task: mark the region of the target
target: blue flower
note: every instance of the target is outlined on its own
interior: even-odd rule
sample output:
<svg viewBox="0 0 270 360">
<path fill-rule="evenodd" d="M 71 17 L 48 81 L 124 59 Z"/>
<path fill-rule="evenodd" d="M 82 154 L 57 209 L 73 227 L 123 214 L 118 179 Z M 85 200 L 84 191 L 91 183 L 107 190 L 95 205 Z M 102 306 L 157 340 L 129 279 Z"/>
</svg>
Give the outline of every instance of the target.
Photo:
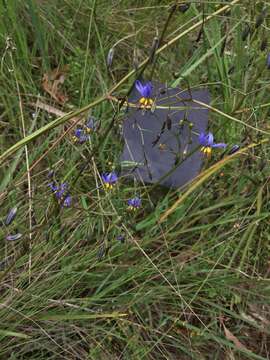
<svg viewBox="0 0 270 360">
<path fill-rule="evenodd" d="M 50 183 L 49 182 L 48 187 L 50 187 L 50 189 L 54 192 L 58 190 L 58 184 L 57 186 L 55 182 L 51 182 L 53 183 Z"/>
<path fill-rule="evenodd" d="M 214 138 L 212 133 L 210 131 L 208 134 L 204 133 L 201 133 L 199 136 L 199 142 L 201 146 L 202 144 L 201 150 L 205 155 L 210 156 L 212 151 L 212 148 L 225 148 L 227 145 L 224 143 L 214 143 Z"/>
<path fill-rule="evenodd" d="M 65 207 L 69 207 L 71 206 L 72 198 L 70 194 L 66 194 L 68 195 L 65 197 L 62 205 Z"/>
<path fill-rule="evenodd" d="M 74 131 L 73 141 L 82 144 L 88 140 L 90 139 L 89 135 L 85 133 L 85 131 L 81 128 L 79 128 Z"/>
<path fill-rule="evenodd" d="M 56 191 L 55 194 L 57 198 L 57 199 L 61 200 L 66 192 L 67 192 L 68 188 L 68 184 L 66 183 L 61 183 L 60 186 L 58 186 Z"/>
<path fill-rule="evenodd" d="M 136 198 L 132 198 L 128 200 L 128 210 L 136 210 L 141 207 L 142 203 L 140 198 L 138 197 L 134 197 Z"/>
<path fill-rule="evenodd" d="M 105 188 L 109 190 L 113 188 L 113 184 L 114 186 L 118 180 L 118 177 L 116 173 L 115 172 L 112 172 L 108 173 L 103 173 L 101 176 L 103 183 L 104 181 Z"/>
<path fill-rule="evenodd" d="M 85 130 L 87 133 L 91 133 L 97 129 L 97 121 L 95 117 L 91 116 L 90 116 L 85 126 L 86 128 Z"/>
<path fill-rule="evenodd" d="M 69 187 L 67 183 L 62 183 L 59 185 L 57 185 L 54 181 L 53 183 L 49 183 L 48 185 L 54 193 L 56 198 L 56 199 L 60 201 L 62 207 L 70 207 L 71 205 L 71 200 L 72 200 L 71 196 L 68 192 L 68 187 Z"/>
<path fill-rule="evenodd" d="M 140 105 L 144 107 L 151 107 L 153 103 L 153 99 L 151 98 L 153 86 L 152 86 L 151 82 L 146 82 L 148 83 L 143 84 L 138 80 L 135 81 L 135 86 L 138 92 L 140 93 L 141 97 L 139 101 Z"/>
</svg>

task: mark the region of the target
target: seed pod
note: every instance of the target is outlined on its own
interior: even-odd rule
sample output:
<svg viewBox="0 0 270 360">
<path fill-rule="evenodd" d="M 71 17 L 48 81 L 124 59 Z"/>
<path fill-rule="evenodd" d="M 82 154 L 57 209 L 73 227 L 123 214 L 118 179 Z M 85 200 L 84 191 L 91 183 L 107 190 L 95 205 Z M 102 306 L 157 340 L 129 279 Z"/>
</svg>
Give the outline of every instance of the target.
<svg viewBox="0 0 270 360">
<path fill-rule="evenodd" d="M 226 46 L 227 42 L 227 36 L 222 43 L 220 51 L 220 56 L 223 56 Z"/>
<path fill-rule="evenodd" d="M 228 73 L 228 75 L 230 75 L 234 72 L 235 68 L 235 66 L 233 65 L 229 68 Z"/>
<path fill-rule="evenodd" d="M 5 221 L 5 225 L 10 225 L 11 223 L 14 219 L 16 215 L 17 211 L 17 207 L 15 207 L 11 209 L 8 214 Z"/>
<path fill-rule="evenodd" d="M 267 38 L 265 36 L 262 40 L 260 47 L 260 50 L 263 51 L 267 48 L 268 42 Z"/>
<path fill-rule="evenodd" d="M 6 240 L 10 241 L 14 241 L 19 239 L 23 236 L 22 235 L 21 233 L 16 233 L 18 234 L 10 235 L 6 236 Z"/>
<path fill-rule="evenodd" d="M 270 71 L 270 53 L 268 53 L 267 58 L 266 65 L 268 70 L 269 69 Z"/>
<path fill-rule="evenodd" d="M 121 234 L 116 237 L 116 238 L 119 242 L 124 243 L 125 241 L 125 235 L 123 234 Z"/>
<path fill-rule="evenodd" d="M 240 146 L 236 144 L 237 145 L 233 145 L 231 149 L 229 150 L 228 155 L 231 155 L 236 152 L 240 149 Z"/>
<path fill-rule="evenodd" d="M 97 253 L 97 258 L 98 260 L 102 260 L 108 253 L 109 249 L 109 247 L 107 247 L 104 244 L 100 245 L 100 246 Z"/>
<path fill-rule="evenodd" d="M 183 159 L 186 159 L 188 152 L 188 150 L 189 144 L 186 144 L 184 148 L 183 152 L 182 156 L 183 154 Z"/>
<path fill-rule="evenodd" d="M 51 171 L 50 169 L 47 175 L 48 178 L 52 178 L 54 175 L 54 170 L 51 169 Z"/>
<path fill-rule="evenodd" d="M 172 121 L 170 117 L 169 116 L 168 114 L 166 121 L 167 129 L 170 130 L 171 130 L 172 125 Z"/>
<path fill-rule="evenodd" d="M 150 53 L 149 61 L 150 63 L 154 61 L 153 60 L 155 56 L 156 50 L 158 49 L 159 43 L 159 39 L 158 37 L 154 37 L 151 48 Z"/>
<path fill-rule="evenodd" d="M 178 8 L 178 9 L 181 13 L 185 13 L 190 7 L 190 4 L 186 4 L 188 3 L 184 4 L 180 4 Z"/>
<path fill-rule="evenodd" d="M 179 126 L 182 127 L 184 126 L 185 120 L 186 119 L 181 119 L 179 122 Z"/>
<path fill-rule="evenodd" d="M 133 65 L 136 71 L 137 71 L 139 64 L 138 54 L 138 50 L 135 48 L 134 47 L 133 56 Z"/>
<path fill-rule="evenodd" d="M 110 47 L 110 49 L 107 56 L 107 65 L 108 69 L 110 69 L 112 65 L 114 54 L 115 50 L 113 46 L 111 49 Z"/>
<path fill-rule="evenodd" d="M 197 37 L 195 41 L 198 43 L 200 41 L 203 34 L 203 25 L 200 29 L 200 30 Z"/>
<path fill-rule="evenodd" d="M 160 94 L 163 95 L 166 93 L 166 89 L 165 88 L 161 88 L 160 90 Z"/>
<path fill-rule="evenodd" d="M 246 23 L 244 28 L 242 32 L 242 36 L 241 34 L 242 41 L 245 41 L 251 32 L 251 28 L 250 28 L 249 24 Z"/>
<path fill-rule="evenodd" d="M 267 13 L 266 10 L 266 8 L 264 8 L 261 13 L 257 16 L 255 26 L 256 29 L 260 27 L 263 23 Z"/>
</svg>

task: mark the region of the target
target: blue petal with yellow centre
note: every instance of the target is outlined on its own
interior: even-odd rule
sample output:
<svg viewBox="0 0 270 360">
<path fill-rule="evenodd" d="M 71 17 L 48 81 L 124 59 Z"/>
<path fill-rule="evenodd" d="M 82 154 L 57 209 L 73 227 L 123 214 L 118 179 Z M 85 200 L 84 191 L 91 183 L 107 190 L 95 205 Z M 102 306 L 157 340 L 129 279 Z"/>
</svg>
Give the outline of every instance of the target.
<svg viewBox="0 0 270 360">
<path fill-rule="evenodd" d="M 212 149 L 215 148 L 225 148 L 227 145 L 224 143 L 215 143 L 213 134 L 210 132 L 208 133 L 201 133 L 199 136 L 199 142 L 202 147 L 201 148 L 201 152 L 202 152 L 206 155 L 211 155 Z"/>
<path fill-rule="evenodd" d="M 153 101 L 152 97 L 151 99 L 153 86 L 152 86 L 151 82 L 146 82 L 144 85 L 141 81 L 137 80 L 136 79 L 135 86 L 136 88 L 139 93 L 140 93 L 141 97 L 139 101 L 140 105 L 144 107 L 150 107 L 153 105 Z"/>
<path fill-rule="evenodd" d="M 136 210 L 141 207 L 142 203 L 140 198 L 139 197 L 135 197 L 128 200 L 128 209 L 131 210 Z"/>
<path fill-rule="evenodd" d="M 118 177 L 116 173 L 115 172 L 112 172 L 108 173 L 103 173 L 101 176 L 101 178 L 104 184 L 105 188 L 109 190 L 113 188 L 113 186 L 117 183 L 118 179 Z"/>
</svg>

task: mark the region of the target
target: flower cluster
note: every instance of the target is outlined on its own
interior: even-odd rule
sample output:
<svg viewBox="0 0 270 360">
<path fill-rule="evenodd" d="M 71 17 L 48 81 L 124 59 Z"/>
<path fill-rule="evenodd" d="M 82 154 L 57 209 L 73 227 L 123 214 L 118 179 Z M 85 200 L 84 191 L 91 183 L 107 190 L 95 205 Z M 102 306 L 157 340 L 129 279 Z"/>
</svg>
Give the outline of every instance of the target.
<svg viewBox="0 0 270 360">
<path fill-rule="evenodd" d="M 127 203 L 128 203 L 128 210 L 133 211 L 135 211 L 141 207 L 142 205 L 141 199 L 139 197 L 135 197 L 130 199 L 129 199 Z"/>
<path fill-rule="evenodd" d="M 84 127 L 85 128 L 77 128 L 74 132 L 74 134 L 72 138 L 75 143 L 83 144 L 84 143 L 90 139 L 90 134 L 94 131 L 95 131 L 97 127 L 96 120 L 94 117 L 90 117 Z"/>
<path fill-rule="evenodd" d="M 71 205 L 72 200 L 71 196 L 68 191 L 69 187 L 67 183 L 62 183 L 59 185 L 54 182 L 50 183 L 48 185 L 55 195 L 56 199 L 60 202 L 62 207 L 70 207 Z"/>
<path fill-rule="evenodd" d="M 208 134 L 204 133 L 201 133 L 199 136 L 199 142 L 202 147 L 201 148 L 201 153 L 202 151 L 204 155 L 211 156 L 212 150 L 214 148 L 225 148 L 227 145 L 224 143 L 216 143 L 215 144 L 213 135 L 210 131 Z"/>
<path fill-rule="evenodd" d="M 112 172 L 108 173 L 103 173 L 101 176 L 103 182 L 105 187 L 105 189 L 109 190 L 113 189 L 113 186 L 117 183 L 118 179 L 118 177 L 116 173 L 115 172 Z"/>
<path fill-rule="evenodd" d="M 118 175 L 113 170 L 113 172 L 101 174 L 101 178 L 105 187 L 106 190 L 112 190 L 113 188 L 116 184 L 118 180 Z M 139 197 L 135 197 L 130 199 L 127 201 L 128 206 L 128 210 L 136 210 L 140 208 L 142 204 L 141 200 Z"/>
<path fill-rule="evenodd" d="M 151 108 L 151 106 L 153 105 L 153 101 L 152 97 L 151 99 L 153 86 L 152 86 L 151 82 L 146 82 L 148 83 L 143 84 L 138 80 L 136 80 L 135 85 L 136 88 L 139 93 L 140 93 L 141 97 L 139 101 L 141 107 L 146 108 Z"/>
</svg>

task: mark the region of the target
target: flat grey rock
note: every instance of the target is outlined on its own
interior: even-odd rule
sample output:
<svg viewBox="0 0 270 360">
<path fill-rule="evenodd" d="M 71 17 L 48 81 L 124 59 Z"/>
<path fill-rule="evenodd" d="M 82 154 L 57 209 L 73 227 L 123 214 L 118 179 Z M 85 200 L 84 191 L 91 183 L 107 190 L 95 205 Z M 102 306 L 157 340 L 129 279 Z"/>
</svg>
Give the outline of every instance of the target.
<svg viewBox="0 0 270 360">
<path fill-rule="evenodd" d="M 120 159 L 122 167 L 122 175 L 130 177 L 134 177 L 138 180 L 145 183 L 155 183 L 160 181 L 161 185 L 171 188 L 178 188 L 184 185 L 195 177 L 200 171 L 202 164 L 203 156 L 198 149 L 199 145 L 198 138 L 199 133 L 207 131 L 208 122 L 208 110 L 202 106 L 195 103 L 191 100 L 198 100 L 209 105 L 210 97 L 208 90 L 181 91 L 179 88 L 166 88 L 164 84 L 153 83 L 153 96 L 157 108 L 150 110 L 144 110 L 139 108 L 129 107 L 126 118 L 123 124 L 123 134 L 125 145 Z M 134 88 L 129 98 L 129 103 L 138 104 L 141 95 Z M 166 176 L 174 168 L 172 173 Z M 158 107 L 166 107 L 163 109 Z"/>
</svg>

